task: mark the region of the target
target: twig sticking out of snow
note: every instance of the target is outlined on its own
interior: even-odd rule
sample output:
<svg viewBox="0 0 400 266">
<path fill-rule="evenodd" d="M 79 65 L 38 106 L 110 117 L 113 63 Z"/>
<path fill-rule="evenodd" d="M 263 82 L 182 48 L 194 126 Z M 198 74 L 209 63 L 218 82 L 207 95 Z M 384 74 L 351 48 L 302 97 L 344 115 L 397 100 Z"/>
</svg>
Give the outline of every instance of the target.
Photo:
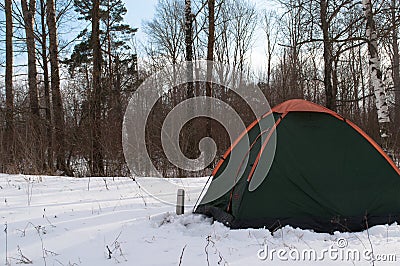
<svg viewBox="0 0 400 266">
<path fill-rule="evenodd" d="M 79 264 L 75 263 L 68 262 L 68 265 L 66 266 L 79 266 L 77 265 Z M 60 265 L 65 266 L 62 262 L 56 259 L 55 261 L 60 264 Z"/>
<path fill-rule="evenodd" d="M 28 206 L 30 206 L 32 197 L 32 192 L 34 183 L 29 176 L 29 178 L 24 177 L 24 178 L 27 183 L 27 202 Z"/>
<path fill-rule="evenodd" d="M 373 246 L 370 238 L 369 230 L 369 226 L 367 217 L 365 214 L 364 220 L 365 218 L 366 227 L 367 235 L 371 250 L 372 254 L 372 264 L 373 266 L 375 265 L 374 262 L 374 258 L 375 258 Z"/>
<path fill-rule="evenodd" d="M 106 178 L 103 178 L 103 180 L 105 184 L 106 190 L 109 190 Z"/>
<path fill-rule="evenodd" d="M 45 266 L 47 265 L 46 260 L 46 251 L 44 247 L 43 239 L 41 234 L 41 230 L 44 235 L 45 233 L 44 228 L 39 225 L 35 227 L 36 230 L 40 239 L 41 243 L 42 251 L 42 255 L 44 263 Z"/>
<path fill-rule="evenodd" d="M 36 227 L 33 223 L 29 222 L 28 222 L 23 230 L 19 229 L 15 229 L 20 232 L 21 232 L 21 237 L 25 237 L 26 235 L 26 231 L 30 225 L 34 228 L 36 229 Z"/>
<path fill-rule="evenodd" d="M 44 243 L 42 235 L 48 234 L 47 233 L 46 228 L 43 226 L 39 225 L 35 226 L 32 222 L 28 222 L 23 230 L 18 229 L 16 230 L 21 232 L 21 237 L 25 237 L 26 235 L 26 231 L 30 225 L 31 226 L 36 230 L 36 231 L 39 237 L 41 244 L 42 252 L 42 256 L 44 263 L 45 266 L 47 265 L 46 258 L 46 257 L 50 255 L 52 256 L 56 256 L 60 255 L 55 252 L 49 250 L 44 247 Z M 54 228 L 55 226 L 51 224 L 49 220 L 48 221 L 52 227 L 53 226 Z M 22 263 L 20 258 L 19 260 L 18 258 L 19 263 Z M 23 264 L 27 264 L 29 263 L 25 263 Z M 21 252 L 20 256 L 22 254 Z M 43 217 L 45 216 L 44 214 Z"/>
<path fill-rule="evenodd" d="M 215 243 L 210 239 L 211 237 L 211 235 L 208 235 L 206 239 L 207 243 L 205 247 L 205 249 L 207 264 L 208 266 L 210 265 L 209 260 L 208 247 L 210 243 L 210 242 Z"/>
<path fill-rule="evenodd" d="M 56 227 L 56 226 L 52 224 L 50 220 L 48 218 L 46 214 L 46 210 L 44 207 L 43 212 L 43 216 L 41 217 L 45 218 L 50 225 L 52 227 Z"/>
<path fill-rule="evenodd" d="M 20 258 L 12 258 L 17 261 L 17 264 L 33 264 L 32 260 L 31 260 L 24 255 L 23 254 L 19 246 L 17 246 L 18 256 L 19 254 Z"/>
<path fill-rule="evenodd" d="M 107 245 L 106 244 L 107 254 L 107 259 L 111 259 L 114 258 L 114 259 L 117 263 L 121 263 L 120 262 L 115 255 L 113 257 L 113 254 L 116 254 L 117 251 L 119 251 L 119 256 L 123 258 L 126 263 L 127 259 L 123 253 L 121 246 L 121 244 L 118 240 L 122 233 L 122 231 L 121 231 L 111 245 Z M 110 247 L 111 246 L 111 249 Z"/>
<path fill-rule="evenodd" d="M 187 243 L 183 248 L 180 256 L 179 265 L 180 266 L 182 265 L 182 261 L 184 252 L 187 245 Z"/>
<path fill-rule="evenodd" d="M 333 221 L 337 224 L 350 233 L 356 238 L 357 238 L 362 245 L 363 245 L 364 249 L 366 249 L 367 248 L 362 239 L 358 236 L 357 235 L 357 234 L 351 231 L 350 228 L 345 225 L 341 223 L 339 222 L 341 221 Z"/>
<path fill-rule="evenodd" d="M 111 259 L 112 257 L 113 252 L 111 251 L 108 245 L 106 245 L 106 248 L 108 252 L 108 259 Z"/>
<path fill-rule="evenodd" d="M 90 188 L 90 182 L 91 178 L 90 175 L 88 179 L 87 189 L 89 192 Z"/>
<path fill-rule="evenodd" d="M 139 189 L 139 193 L 138 194 L 142 199 L 144 203 L 145 208 L 147 205 L 147 204 L 144 197 L 141 192 L 140 193 L 141 187 L 139 183 L 138 183 L 134 177 L 130 178 L 135 182 Z"/>
<path fill-rule="evenodd" d="M 212 246 L 215 250 L 214 254 L 218 254 L 219 258 L 219 261 L 216 263 L 219 265 L 228 265 L 228 263 L 224 258 L 221 253 L 215 246 L 215 242 L 211 239 L 211 235 L 208 235 L 206 239 L 207 243 L 205 247 L 205 251 L 206 255 L 207 265 L 209 266 L 210 264 L 208 250 L 208 248 L 211 242 Z"/>
<path fill-rule="evenodd" d="M 5 265 L 9 265 L 8 258 L 8 225 L 6 221 L 5 226 L 5 230 L 4 228 L 5 236 L 6 236 L 5 239 Z"/>
</svg>

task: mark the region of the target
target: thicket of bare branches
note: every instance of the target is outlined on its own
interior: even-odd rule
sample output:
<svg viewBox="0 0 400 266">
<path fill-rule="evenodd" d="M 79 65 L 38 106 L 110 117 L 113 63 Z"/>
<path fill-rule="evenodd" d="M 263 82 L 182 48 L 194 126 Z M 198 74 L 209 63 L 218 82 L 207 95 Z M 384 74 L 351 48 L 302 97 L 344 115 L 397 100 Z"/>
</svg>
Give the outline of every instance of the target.
<svg viewBox="0 0 400 266">
<path fill-rule="evenodd" d="M 400 150 L 400 89 L 399 44 L 400 2 L 395 0 L 372 1 L 371 12 L 366 12 L 367 1 L 360 2 L 349 0 L 270 0 L 273 9 L 261 10 L 252 2 L 245 0 L 159 0 L 155 8 L 154 17 L 140 25 L 127 26 L 124 21 L 125 7 L 121 0 L 78 1 L 62 0 L 28 0 L 16 1 L 6 0 L 0 4 L 2 17 L 0 32 L 1 38 L 1 87 L 0 171 L 5 172 L 58 174 L 62 172 L 69 175 L 129 175 L 124 161 L 121 143 L 121 131 L 123 114 L 130 96 L 148 76 L 164 67 L 168 63 L 179 63 L 187 60 L 210 59 L 230 65 L 246 74 L 248 79 L 257 82 L 272 106 L 292 98 L 302 98 L 327 106 L 359 125 L 389 152 L 398 158 Z M 154 107 L 147 126 L 148 149 L 155 165 L 167 176 L 203 175 L 204 172 L 188 173 L 174 167 L 168 162 L 161 148 L 160 130 L 167 113 L 177 104 L 187 98 L 202 95 L 213 96 L 226 102 L 242 114 L 243 121 L 248 124 L 254 119 L 244 101 L 227 88 L 214 84 L 197 83 L 174 87 Z M 230 145 L 227 134 L 221 125 L 204 117 L 189 122 L 183 129 L 180 140 L 183 151 L 190 157 L 197 157 L 200 151 L 187 149 L 188 143 L 196 143 L 205 136 L 210 136 L 218 143 L 218 156 Z M 383 129 L 377 116 L 382 110 L 375 95 L 385 97 L 390 120 Z M 264 47 L 263 66 L 255 69 L 252 54 L 260 42 Z M 135 39 L 136 26 L 147 36 L 136 45 Z M 380 80 L 383 90 L 377 94 L 376 80 Z M 64 34 L 72 28 L 76 29 L 76 35 Z M 28 59 L 14 60 L 22 56 Z M 192 128 L 200 128 L 193 133 Z M 373 28 L 376 35 L 370 34 Z M 381 138 L 386 134 L 388 140 Z"/>
</svg>

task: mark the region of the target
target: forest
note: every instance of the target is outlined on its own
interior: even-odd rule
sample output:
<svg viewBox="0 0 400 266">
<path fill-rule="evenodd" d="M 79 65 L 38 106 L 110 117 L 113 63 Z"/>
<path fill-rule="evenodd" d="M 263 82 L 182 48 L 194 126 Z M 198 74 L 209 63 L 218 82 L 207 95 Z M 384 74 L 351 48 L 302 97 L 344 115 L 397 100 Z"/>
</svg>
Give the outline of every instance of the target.
<svg viewBox="0 0 400 266">
<path fill-rule="evenodd" d="M 324 106 L 349 119 L 366 131 L 393 159 L 400 158 L 400 66 L 399 46 L 400 0 L 257 0 L 159 0 L 154 8 L 154 16 L 138 25 L 129 25 L 126 21 L 127 9 L 123 0 L 5 0 L 0 3 L 0 122 L 0 173 L 12 173 L 81 176 L 130 176 L 124 157 L 122 142 L 122 128 L 124 116 L 130 97 L 145 80 L 166 66 L 188 61 L 207 60 L 228 65 L 244 74 L 260 88 L 271 106 L 296 98 L 305 99 Z M 182 170 L 168 162 L 160 144 L 161 125 L 170 110 L 185 99 L 202 95 L 218 98 L 236 109 L 247 126 L 254 118 L 245 102 L 228 88 L 208 83 L 196 83 L 172 88 L 157 104 L 146 128 L 147 149 L 155 164 L 167 177 L 180 176 L 205 176 L 206 170 L 191 172 Z M 217 155 L 210 169 L 230 145 L 224 127 L 208 118 L 198 118 L 191 121 L 183 128 L 180 140 L 181 146 L 188 158 L 196 158 L 199 154 L 195 144 L 206 136 L 212 137 L 218 145 Z M 262 66 L 255 67 L 253 62 L 256 43 L 262 43 Z M 138 40 L 137 36 L 140 31 L 144 37 Z"/>
</svg>

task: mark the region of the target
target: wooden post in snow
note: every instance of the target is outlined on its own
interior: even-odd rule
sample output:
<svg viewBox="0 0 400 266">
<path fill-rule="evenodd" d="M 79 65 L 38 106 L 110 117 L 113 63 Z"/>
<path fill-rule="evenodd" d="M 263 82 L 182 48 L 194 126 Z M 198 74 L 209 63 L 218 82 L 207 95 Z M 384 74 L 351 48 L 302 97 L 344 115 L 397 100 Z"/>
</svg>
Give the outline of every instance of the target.
<svg viewBox="0 0 400 266">
<path fill-rule="evenodd" d="M 377 36 L 375 23 L 372 10 L 372 5 L 371 0 L 362 0 L 364 14 L 366 19 L 366 35 L 368 40 L 369 62 L 371 79 L 371 83 L 373 87 L 374 91 L 378 120 L 380 130 L 381 144 L 384 150 L 388 152 L 389 136 L 390 136 L 389 127 L 390 122 L 388 105 L 383 83 L 382 78 L 382 72 L 380 68 L 380 59 L 378 51 Z"/>
<path fill-rule="evenodd" d="M 178 189 L 177 196 L 176 213 L 178 215 L 184 214 L 184 199 L 185 191 L 182 189 Z"/>
</svg>

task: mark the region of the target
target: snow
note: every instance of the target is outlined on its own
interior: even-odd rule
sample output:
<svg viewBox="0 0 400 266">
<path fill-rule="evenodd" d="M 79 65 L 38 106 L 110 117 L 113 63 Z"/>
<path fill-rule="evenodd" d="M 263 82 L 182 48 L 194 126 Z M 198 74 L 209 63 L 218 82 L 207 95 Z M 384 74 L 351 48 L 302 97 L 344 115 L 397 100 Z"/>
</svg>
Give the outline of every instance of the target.
<svg viewBox="0 0 400 266">
<path fill-rule="evenodd" d="M 375 265 L 396 265 L 400 259 L 400 225 L 380 225 L 363 232 L 351 233 L 320 234 L 287 226 L 273 234 L 265 229 L 232 230 L 203 216 L 190 214 L 191 208 L 186 208 L 186 214 L 179 216 L 174 214 L 175 206 L 162 203 L 144 193 L 132 179 L 119 177 L 113 178 L 83 178 L 79 179 L 62 177 L 10 175 L 2 174 L 0 178 L 0 264 L 8 263 L 14 265 L 25 262 L 37 265 L 177 265 L 237 265 L 373 265 L 365 259 L 351 260 L 326 257 L 321 261 L 310 260 L 296 261 L 292 258 L 297 251 L 313 249 L 319 254 L 324 250 L 335 249 L 340 250 L 353 249 L 361 253 L 372 248 L 374 256 L 385 255 L 395 255 L 395 261 L 375 261 Z M 259 255 L 265 255 L 264 244 L 268 246 L 268 251 L 288 252 L 282 257 L 288 261 L 280 260 L 275 252 L 273 259 L 260 260 Z M 205 178 L 200 179 L 185 179 L 185 182 L 197 185 L 205 183 Z M 338 248 L 339 240 L 347 245 L 343 248 Z"/>
</svg>

